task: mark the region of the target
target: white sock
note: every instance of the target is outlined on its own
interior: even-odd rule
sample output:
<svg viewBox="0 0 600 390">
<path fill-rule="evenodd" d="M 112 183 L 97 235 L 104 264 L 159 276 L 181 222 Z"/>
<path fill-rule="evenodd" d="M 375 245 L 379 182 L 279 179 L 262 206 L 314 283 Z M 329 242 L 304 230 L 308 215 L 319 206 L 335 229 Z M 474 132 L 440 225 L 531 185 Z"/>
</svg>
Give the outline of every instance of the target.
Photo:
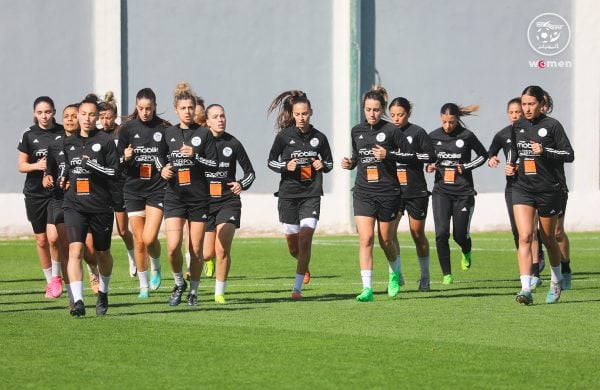
<svg viewBox="0 0 600 390">
<path fill-rule="evenodd" d="M 521 289 L 524 291 L 530 292 L 531 290 L 531 275 L 522 275 L 520 276 L 521 284 Z"/>
<path fill-rule="evenodd" d="M 184 284 L 184 280 L 183 273 L 181 272 L 177 273 L 173 272 L 173 275 L 175 283 L 178 286 L 183 286 Z"/>
<path fill-rule="evenodd" d="M 220 281 L 216 280 L 215 285 L 215 296 L 218 295 L 224 295 L 225 293 L 226 283 L 228 282 L 224 281 Z"/>
<path fill-rule="evenodd" d="M 426 279 L 430 279 L 429 265 L 430 261 L 430 256 L 425 256 L 427 257 L 418 257 L 421 275 L 421 277 Z"/>
<path fill-rule="evenodd" d="M 68 296 L 69 302 L 70 304 L 74 303 L 73 292 L 72 294 L 71 288 L 71 284 L 66 284 L 66 288 Z"/>
<path fill-rule="evenodd" d="M 392 273 L 400 273 L 400 256 L 397 256 L 395 260 L 393 261 L 388 261 L 389 272 Z"/>
<path fill-rule="evenodd" d="M 144 271 L 142 272 L 138 271 L 137 274 L 137 275 L 139 279 L 140 290 L 148 290 L 149 288 L 148 275 L 148 271 Z"/>
<path fill-rule="evenodd" d="M 186 252 L 185 255 L 185 259 L 187 267 L 187 270 L 189 273 L 190 269 L 191 256 L 189 252 Z"/>
<path fill-rule="evenodd" d="M 364 288 L 372 288 L 372 270 L 360 270 L 363 287 Z"/>
<path fill-rule="evenodd" d="M 74 303 L 80 300 L 84 301 L 83 300 L 83 285 L 82 281 L 72 281 L 70 284 Z"/>
<path fill-rule="evenodd" d="M 43 269 L 43 272 L 46 279 L 47 283 L 50 283 L 52 276 L 52 268 L 46 268 L 48 269 Z"/>
<path fill-rule="evenodd" d="M 52 277 L 61 276 L 61 263 L 54 260 L 51 260 L 51 273 Z"/>
<path fill-rule="evenodd" d="M 295 274 L 294 289 L 295 290 L 299 292 L 301 291 L 302 286 L 304 278 L 304 275 L 299 274 Z"/>
<path fill-rule="evenodd" d="M 99 291 L 104 293 L 108 293 L 109 285 L 111 277 L 111 275 L 105 276 L 101 274 L 100 273 L 99 290 Z"/>
<path fill-rule="evenodd" d="M 190 294 L 194 295 L 198 295 L 198 290 L 200 282 L 199 280 L 197 281 L 191 280 L 190 283 Z"/>
<path fill-rule="evenodd" d="M 128 257 L 128 261 L 134 263 L 135 265 L 134 251 L 132 248 L 131 250 L 127 250 Z"/>
<path fill-rule="evenodd" d="M 161 269 L 160 258 L 161 257 L 155 258 L 150 257 L 151 265 L 151 270 L 153 271 L 157 271 Z"/>
<path fill-rule="evenodd" d="M 551 281 L 557 283 L 561 281 L 562 279 L 561 266 L 559 265 L 555 267 L 551 267 Z"/>
</svg>

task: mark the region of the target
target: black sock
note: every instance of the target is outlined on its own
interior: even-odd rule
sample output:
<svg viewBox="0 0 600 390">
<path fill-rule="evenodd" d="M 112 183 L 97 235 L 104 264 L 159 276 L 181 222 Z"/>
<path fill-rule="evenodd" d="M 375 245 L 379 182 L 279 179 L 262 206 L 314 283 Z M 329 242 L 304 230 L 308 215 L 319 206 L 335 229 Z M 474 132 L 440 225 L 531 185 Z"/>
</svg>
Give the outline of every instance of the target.
<svg viewBox="0 0 600 390">
<path fill-rule="evenodd" d="M 570 260 L 565 261 L 567 262 L 561 262 L 561 272 L 564 273 L 571 273 L 570 262 Z"/>
<path fill-rule="evenodd" d="M 534 276 L 539 277 L 539 263 L 533 263 L 531 269 L 531 274 Z"/>
</svg>

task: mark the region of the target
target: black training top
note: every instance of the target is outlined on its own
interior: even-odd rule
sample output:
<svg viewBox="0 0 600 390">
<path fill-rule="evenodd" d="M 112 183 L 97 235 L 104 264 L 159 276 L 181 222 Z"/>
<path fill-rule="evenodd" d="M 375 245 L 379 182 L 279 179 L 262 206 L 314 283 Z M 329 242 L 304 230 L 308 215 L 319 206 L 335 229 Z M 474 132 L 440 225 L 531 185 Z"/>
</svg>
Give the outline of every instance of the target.
<svg viewBox="0 0 600 390">
<path fill-rule="evenodd" d="M 333 169 L 333 159 L 327 136 L 312 126 L 305 134 L 295 126 L 283 129 L 277 134 L 269 154 L 268 167 L 275 172 L 281 175 L 278 191 L 275 195 L 281 198 L 301 198 L 322 196 L 323 173 L 327 173 Z M 287 171 L 287 163 L 293 159 L 298 159 L 295 171 Z M 316 160 L 321 160 L 323 167 L 319 172 L 313 168 L 312 163 Z"/>
<path fill-rule="evenodd" d="M 488 156 L 487 151 L 473 132 L 459 125 L 449 135 L 440 127 L 429 134 L 431 140 L 437 156 L 434 186 L 433 192 L 439 191 L 439 192 L 452 195 L 476 195 L 472 174 L 472 170 L 484 164 Z M 463 166 L 463 171 L 461 175 L 456 168 L 459 163 Z M 476 154 L 475 158 L 471 160 L 472 152 Z"/>
<path fill-rule="evenodd" d="M 215 172 L 206 171 L 206 176 L 210 186 L 211 202 L 215 203 L 224 201 L 236 196 L 227 184 L 236 181 L 236 169 L 238 162 L 244 173 L 240 180 L 237 180 L 240 184 L 243 190 L 247 190 L 251 186 L 255 179 L 255 173 L 252 164 L 241 142 L 231 134 L 224 132 L 218 137 L 214 137 L 218 158 L 218 170 Z"/>
<path fill-rule="evenodd" d="M 418 160 L 410 163 L 397 163 L 396 168 L 396 175 L 401 187 L 403 198 L 411 198 L 424 197 L 429 195 L 424 173 L 424 164 L 431 163 L 436 161 L 436 155 L 430 139 L 425 130 L 418 125 L 407 123 L 406 125 L 397 129 L 397 131 L 401 131 L 411 145 L 416 154 Z"/>
<path fill-rule="evenodd" d="M 392 124 L 383 120 L 372 126 L 365 121 L 360 123 L 352 128 L 351 133 L 352 146 L 351 169 L 357 168 L 354 190 L 355 193 L 366 195 L 388 195 L 397 196 L 401 194 L 401 190 L 396 173 L 396 163 L 413 163 L 418 161 L 417 157 L 405 135 Z M 372 149 L 376 144 L 388 150 L 384 161 L 379 161 L 374 157 Z"/>
<path fill-rule="evenodd" d="M 65 169 L 66 163 L 65 165 L 64 142 L 67 137 L 66 132 L 64 136 L 53 141 L 48 147 L 47 164 L 45 174 L 53 177 L 54 183 L 54 198 L 61 201 L 64 197 L 64 191 L 60 186 L 59 181 Z"/>
<path fill-rule="evenodd" d="M 511 136 L 512 126 L 510 125 L 504 128 L 497 133 L 494 137 L 488 151 L 488 157 L 497 156 L 500 150 L 502 150 L 504 154 L 506 161 L 508 161 L 510 152 L 511 144 Z M 506 187 L 507 189 L 512 187 L 512 185 L 516 178 L 513 176 L 506 176 Z"/>
<path fill-rule="evenodd" d="M 49 145 L 55 140 L 62 139 L 64 132 L 62 125 L 56 123 L 53 128 L 46 130 L 42 129 L 36 124 L 26 129 L 22 135 L 17 149 L 21 152 L 28 154 L 28 163 L 32 164 L 37 162 L 43 158 L 47 157 Z M 28 198 L 49 198 L 53 196 L 53 189 L 44 189 L 42 182 L 44 171 L 37 171 L 27 172 L 23 190 L 23 194 Z"/>
<path fill-rule="evenodd" d="M 574 152 L 562 125 L 555 119 L 542 114 L 532 121 L 523 118 L 514 123 L 511 139 L 511 163 L 518 163 L 517 179 L 513 186 L 527 191 L 544 192 L 551 192 L 559 190 L 566 190 L 563 163 L 574 161 Z M 542 144 L 543 151 L 541 155 L 533 155 L 531 141 Z"/>
<path fill-rule="evenodd" d="M 59 182 L 63 176 L 68 179 L 69 187 L 65 194 L 63 206 L 82 212 L 91 213 L 97 213 L 112 212 L 111 201 L 112 197 L 110 189 L 112 184 L 118 177 L 119 160 L 113 138 L 101 130 L 95 129 L 85 138 L 79 133 L 64 139 L 64 155 L 66 163 L 65 171 L 60 175 Z"/>
<path fill-rule="evenodd" d="M 156 159 L 159 153 L 159 148 L 164 136 L 164 131 L 167 126 L 164 121 L 156 116 L 148 122 L 143 122 L 138 118 L 126 122 L 120 129 L 117 147 L 121 162 L 122 173 L 126 178 L 123 190 L 125 194 L 144 195 L 154 192 L 159 192 L 164 191 L 165 186 L 165 182 L 160 175 L 160 171 L 155 164 Z M 133 157 L 128 161 L 123 160 L 124 151 L 130 144 L 134 151 Z"/>
<path fill-rule="evenodd" d="M 189 129 L 182 129 L 178 124 L 165 130 L 165 136 L 160 147 L 160 152 L 157 158 L 156 165 L 160 171 L 167 163 L 171 164 L 174 175 L 167 183 L 165 198 L 190 204 L 210 200 L 208 182 L 204 171 L 217 171 L 217 155 L 214 138 L 208 129 L 193 123 Z M 192 147 L 194 155 L 190 157 L 185 157 L 180 153 L 180 149 L 184 144 Z"/>
</svg>

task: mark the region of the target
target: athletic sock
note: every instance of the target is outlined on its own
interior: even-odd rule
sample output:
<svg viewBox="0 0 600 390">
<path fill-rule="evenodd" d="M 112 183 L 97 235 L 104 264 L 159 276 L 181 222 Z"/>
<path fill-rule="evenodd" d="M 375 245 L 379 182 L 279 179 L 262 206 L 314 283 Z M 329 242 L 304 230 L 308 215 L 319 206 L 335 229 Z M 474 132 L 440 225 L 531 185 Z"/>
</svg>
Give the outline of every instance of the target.
<svg viewBox="0 0 600 390">
<path fill-rule="evenodd" d="M 360 270 L 363 287 L 364 288 L 372 288 L 372 270 Z"/>
<path fill-rule="evenodd" d="M 216 280 L 215 285 L 215 296 L 218 295 L 225 295 L 226 281 L 220 281 Z"/>
<path fill-rule="evenodd" d="M 566 260 L 565 262 L 561 262 L 561 272 L 566 274 L 567 273 L 571 273 L 570 262 L 570 260 Z"/>
<path fill-rule="evenodd" d="M 140 290 L 148 290 L 149 288 L 148 275 L 148 271 L 144 271 L 142 272 L 138 271 L 137 273 L 139 280 Z"/>
<path fill-rule="evenodd" d="M 534 276 L 539 277 L 539 263 L 533 263 L 531 269 L 531 274 Z"/>
<path fill-rule="evenodd" d="M 521 290 L 529 292 L 531 291 L 531 275 L 522 275 L 520 276 L 521 286 Z"/>
<path fill-rule="evenodd" d="M 75 303 L 74 302 L 74 301 L 71 284 L 66 284 L 65 287 L 66 285 L 67 295 L 68 293 L 69 304 Z"/>
<path fill-rule="evenodd" d="M 561 270 L 561 266 L 559 265 L 555 267 L 551 267 L 551 281 L 557 283 L 561 281 L 562 277 Z"/>
<path fill-rule="evenodd" d="M 173 275 L 175 283 L 178 286 L 183 286 L 184 284 L 184 280 L 183 273 L 181 272 L 177 273 L 173 272 Z"/>
<path fill-rule="evenodd" d="M 430 265 L 430 259 L 429 255 L 424 257 L 418 257 L 421 275 L 422 278 L 430 279 L 429 263 Z"/>
<path fill-rule="evenodd" d="M 198 290 L 200 282 L 199 280 L 197 281 L 191 280 L 190 283 L 190 294 L 194 295 L 198 295 Z"/>
<path fill-rule="evenodd" d="M 186 252 L 185 255 L 185 259 L 188 273 L 189 271 L 190 273 L 190 268 L 191 256 L 189 252 Z"/>
<path fill-rule="evenodd" d="M 295 274 L 294 289 L 295 290 L 299 292 L 301 291 L 302 286 L 304 278 L 304 275 L 299 274 Z"/>
<path fill-rule="evenodd" d="M 134 254 L 134 250 L 133 249 L 129 250 L 128 248 L 127 252 L 128 256 L 128 259 L 129 261 L 134 263 L 135 264 Z"/>
<path fill-rule="evenodd" d="M 100 279 L 99 284 L 99 291 L 104 293 L 108 293 L 109 289 L 109 285 L 111 277 L 111 275 L 105 276 L 101 274 L 99 274 Z"/>
<path fill-rule="evenodd" d="M 73 295 L 73 302 L 78 302 L 76 301 L 82 300 L 83 302 L 83 285 L 82 281 L 74 281 L 70 283 L 72 295 Z"/>
<path fill-rule="evenodd" d="M 151 270 L 153 271 L 157 271 L 161 269 L 160 259 L 160 255 L 158 258 L 152 258 L 150 255 L 151 266 Z"/>
<path fill-rule="evenodd" d="M 51 260 L 51 273 L 52 277 L 61 276 L 61 263 L 54 260 Z"/>
<path fill-rule="evenodd" d="M 400 256 L 397 256 L 395 260 L 391 261 L 388 260 L 388 264 L 389 272 L 392 273 L 400 273 Z"/>
<path fill-rule="evenodd" d="M 52 276 L 52 267 L 48 268 L 43 270 L 44 275 L 46 279 L 47 283 L 50 283 Z"/>
</svg>

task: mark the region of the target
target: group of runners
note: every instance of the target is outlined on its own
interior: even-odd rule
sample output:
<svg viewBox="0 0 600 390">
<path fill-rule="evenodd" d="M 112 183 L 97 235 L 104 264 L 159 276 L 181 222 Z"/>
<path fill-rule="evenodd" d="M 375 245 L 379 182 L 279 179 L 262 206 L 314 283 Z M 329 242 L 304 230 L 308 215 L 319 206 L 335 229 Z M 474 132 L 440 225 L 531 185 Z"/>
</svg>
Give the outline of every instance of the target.
<svg viewBox="0 0 600 390">
<path fill-rule="evenodd" d="M 243 145 L 226 130 L 226 112 L 220 104 L 205 105 L 186 82 L 175 87 L 173 105 L 179 121 L 175 126 L 156 115 L 156 94 L 148 87 L 137 92 L 134 112 L 117 123 L 118 112 L 112 91 L 100 99 L 91 93 L 78 103 L 63 108 L 63 125 L 56 123 L 54 102 L 47 96 L 38 97 L 33 104 L 34 124 L 23 133 L 19 146 L 18 170 L 26 174 L 24 191 L 27 216 L 33 227 L 39 260 L 46 279 L 46 298 L 58 298 L 66 285 L 71 316 L 85 316 L 82 258 L 85 262 L 92 290 L 97 296 L 96 315 L 104 315 L 108 309 L 108 294 L 113 265 L 110 249 L 114 223 L 127 249 L 130 276 L 139 278 L 139 299 L 146 299 L 162 282 L 160 231 L 163 219 L 168 259 L 175 283 L 167 304 L 179 306 L 187 290 L 187 305 L 196 306 L 203 263 L 208 276 L 215 275 L 214 302 L 224 304 L 232 242 L 241 219 L 241 192 L 250 188 L 256 176 Z M 449 244 L 451 222 L 453 238 L 462 250 L 461 267 L 466 272 L 473 262 L 469 225 L 476 201 L 472 170 L 487 162 L 490 167 L 500 166 L 499 149 L 505 153 L 506 201 L 517 251 L 521 288 L 515 300 L 526 305 L 534 303 L 531 292 L 542 283 L 538 276 L 545 263 L 539 240 L 545 245 L 551 266 L 551 280 L 546 303 L 558 302 L 561 291 L 570 287 L 569 247 L 563 224 L 568 192 L 563 165 L 575 158 L 562 124 L 547 115 L 552 111 L 552 99 L 540 86 L 530 86 L 508 104 L 509 126 L 497 133 L 488 152 L 474 133 L 466 128 L 461 118 L 476 111 L 478 106 L 463 107 L 453 103 L 444 104 L 440 111 L 441 127 L 429 133 L 409 121 L 413 106 L 405 97 L 394 98 L 388 106 L 388 93 L 379 85 L 364 93 L 362 104 L 365 120 L 351 129 L 352 154 L 339 162 L 342 169 L 357 169 L 353 194 L 353 208 L 359 240 L 359 264 L 363 288 L 356 301 L 373 301 L 372 273 L 375 233 L 389 263 L 388 295 L 395 298 L 404 284 L 397 232 L 400 219 L 406 211 L 420 266 L 419 291 L 430 291 L 430 248 L 424 229 L 431 194 L 436 246 L 444 284 L 453 284 Z M 291 90 L 279 94 L 268 107 L 268 113 L 277 112 L 276 135 L 268 157 L 268 168 L 279 174 L 278 213 L 289 251 L 297 262 L 291 300 L 302 300 L 302 286 L 311 282 L 309 267 L 313 237 L 319 218 L 324 175 L 335 167 L 327 136 L 311 124 L 312 108 L 306 92 Z M 433 191 L 428 190 L 424 172 L 435 173 Z M 244 173 L 236 179 L 238 165 Z M 389 122 L 383 118 L 389 108 Z M 188 267 L 184 273 L 184 256 Z"/>
</svg>

